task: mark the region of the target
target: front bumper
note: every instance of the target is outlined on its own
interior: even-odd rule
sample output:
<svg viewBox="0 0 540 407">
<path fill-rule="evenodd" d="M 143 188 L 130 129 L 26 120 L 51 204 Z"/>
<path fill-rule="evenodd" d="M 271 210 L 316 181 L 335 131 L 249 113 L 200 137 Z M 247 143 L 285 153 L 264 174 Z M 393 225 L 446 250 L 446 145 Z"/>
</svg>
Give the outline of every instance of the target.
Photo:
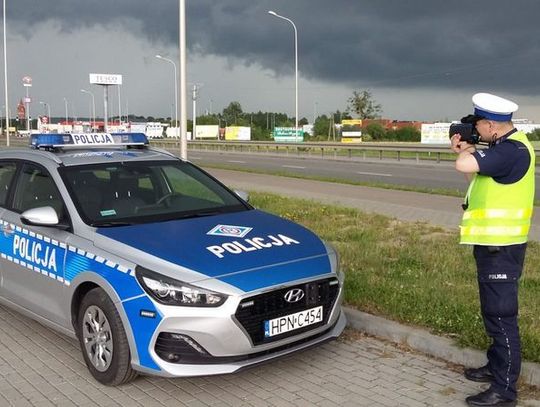
<svg viewBox="0 0 540 407">
<path fill-rule="evenodd" d="M 163 319 L 154 333 L 148 350 L 152 358 L 161 370 L 147 373 L 168 377 L 183 377 L 232 373 L 241 369 L 265 362 L 337 338 L 346 326 L 346 318 L 341 309 L 343 291 L 340 283 L 330 301 L 323 298 L 320 303 L 327 307 L 323 323 L 313 325 L 312 329 L 303 329 L 275 338 L 259 340 L 245 323 L 238 320 L 243 318 L 240 305 L 254 298 L 256 309 L 260 298 L 268 304 L 268 293 L 246 298 L 231 299 L 218 308 L 187 309 L 183 307 L 166 307 L 162 310 Z M 291 314 L 290 310 L 266 311 L 260 316 L 260 320 Z M 147 371 L 141 366 L 133 365 L 135 369 L 143 372 Z M 307 286 L 322 282 L 303 283 Z"/>
</svg>

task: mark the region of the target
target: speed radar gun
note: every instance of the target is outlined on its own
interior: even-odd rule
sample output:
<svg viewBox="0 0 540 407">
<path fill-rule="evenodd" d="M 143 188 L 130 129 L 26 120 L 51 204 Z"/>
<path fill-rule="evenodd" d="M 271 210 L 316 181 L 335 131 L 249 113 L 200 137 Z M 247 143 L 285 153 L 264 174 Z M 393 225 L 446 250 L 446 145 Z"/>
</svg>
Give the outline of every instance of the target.
<svg viewBox="0 0 540 407">
<path fill-rule="evenodd" d="M 449 132 L 450 139 L 453 135 L 458 134 L 461 136 L 460 140 L 466 142 L 470 144 L 480 144 L 480 138 L 476 130 L 476 122 L 480 119 L 478 116 L 470 114 L 471 115 L 466 116 L 461 119 L 461 123 L 455 123 L 450 125 Z"/>
</svg>

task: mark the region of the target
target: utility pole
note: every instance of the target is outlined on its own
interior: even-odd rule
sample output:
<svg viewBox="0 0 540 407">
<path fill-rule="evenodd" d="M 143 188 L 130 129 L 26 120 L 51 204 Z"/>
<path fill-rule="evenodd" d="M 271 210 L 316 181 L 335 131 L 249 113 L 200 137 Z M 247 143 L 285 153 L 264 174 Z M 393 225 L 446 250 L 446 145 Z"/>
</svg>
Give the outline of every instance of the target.
<svg viewBox="0 0 540 407">
<path fill-rule="evenodd" d="M 193 84 L 192 95 L 193 106 L 192 109 L 193 124 L 192 129 L 192 139 L 196 141 L 196 122 L 197 110 L 196 105 L 197 103 L 198 93 L 203 84 Z"/>
</svg>

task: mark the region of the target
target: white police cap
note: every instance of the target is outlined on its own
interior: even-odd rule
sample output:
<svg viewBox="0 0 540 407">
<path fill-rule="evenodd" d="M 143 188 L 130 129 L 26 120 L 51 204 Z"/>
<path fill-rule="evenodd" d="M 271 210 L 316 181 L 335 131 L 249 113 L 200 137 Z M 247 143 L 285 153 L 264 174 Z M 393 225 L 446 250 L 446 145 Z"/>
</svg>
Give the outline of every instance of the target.
<svg viewBox="0 0 540 407">
<path fill-rule="evenodd" d="M 471 98 L 474 106 L 474 115 L 482 117 L 489 120 L 500 121 L 511 121 L 513 112 L 518 111 L 518 105 L 510 100 L 494 95 L 487 93 L 477 93 Z"/>
</svg>

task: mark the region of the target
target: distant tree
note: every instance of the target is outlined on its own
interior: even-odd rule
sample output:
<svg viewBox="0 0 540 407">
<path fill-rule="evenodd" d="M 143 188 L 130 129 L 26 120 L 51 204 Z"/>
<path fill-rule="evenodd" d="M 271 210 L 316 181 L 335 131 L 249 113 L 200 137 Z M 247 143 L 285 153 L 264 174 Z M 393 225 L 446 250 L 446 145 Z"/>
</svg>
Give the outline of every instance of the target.
<svg viewBox="0 0 540 407">
<path fill-rule="evenodd" d="M 200 125 L 218 125 L 219 123 L 219 118 L 215 115 L 211 115 L 198 116 L 197 119 L 197 124 Z"/>
<path fill-rule="evenodd" d="M 299 126 L 307 125 L 309 122 L 307 118 L 303 117 L 303 118 L 299 120 L 298 125 L 299 123 Z"/>
<path fill-rule="evenodd" d="M 373 98 L 372 94 L 368 91 L 365 90 L 360 92 L 353 91 L 353 95 L 348 100 L 348 105 L 349 111 L 353 112 L 361 119 L 372 119 L 379 118 L 382 111 L 382 106 L 376 102 Z"/>
<path fill-rule="evenodd" d="M 241 118 L 243 113 L 242 108 L 240 103 L 236 101 L 234 101 L 229 103 L 227 107 L 223 109 L 223 115 L 225 119 L 229 124 L 229 125 L 234 124 L 236 124 L 239 119 Z"/>
<path fill-rule="evenodd" d="M 328 131 L 331 121 L 329 117 L 325 115 L 322 115 L 316 118 L 314 125 L 314 138 L 318 138 L 318 137 L 323 139 L 326 140 L 328 133 Z"/>
</svg>

